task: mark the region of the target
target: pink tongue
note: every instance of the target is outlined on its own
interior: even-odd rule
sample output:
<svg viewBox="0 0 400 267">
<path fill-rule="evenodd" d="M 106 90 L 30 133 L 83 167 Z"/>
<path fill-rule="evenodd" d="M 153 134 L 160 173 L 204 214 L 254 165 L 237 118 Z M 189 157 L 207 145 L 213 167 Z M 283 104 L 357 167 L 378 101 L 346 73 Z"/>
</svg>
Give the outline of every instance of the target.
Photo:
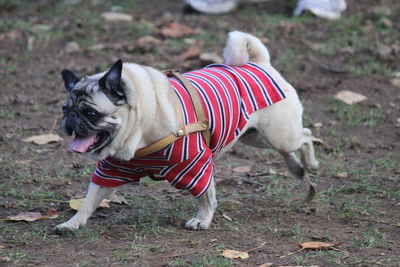
<svg viewBox="0 0 400 267">
<path fill-rule="evenodd" d="M 70 149 L 76 152 L 83 153 L 85 153 L 88 149 L 89 147 L 95 143 L 97 135 L 95 134 L 89 136 L 84 138 L 82 137 L 76 137 L 73 139 L 69 145 Z"/>
</svg>

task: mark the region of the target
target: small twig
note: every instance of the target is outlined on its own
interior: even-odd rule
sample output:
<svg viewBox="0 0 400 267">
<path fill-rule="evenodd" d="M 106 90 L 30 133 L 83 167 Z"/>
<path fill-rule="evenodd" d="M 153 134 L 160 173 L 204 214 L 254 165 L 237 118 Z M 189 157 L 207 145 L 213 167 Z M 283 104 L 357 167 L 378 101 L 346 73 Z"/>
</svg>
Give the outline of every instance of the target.
<svg viewBox="0 0 400 267">
<path fill-rule="evenodd" d="M 51 127 L 49 132 L 52 133 L 56 125 L 57 121 L 57 119 L 55 119 Z"/>
<path fill-rule="evenodd" d="M 337 74 L 343 74 L 348 72 L 348 70 L 344 69 L 339 69 L 330 67 L 324 64 L 320 64 L 319 67 L 320 68 L 325 71 Z"/>
<path fill-rule="evenodd" d="M 287 254 L 279 257 L 280 258 L 284 258 L 288 256 L 290 256 L 294 254 L 298 253 L 304 250 L 306 248 L 302 248 L 298 250 Z"/>
<path fill-rule="evenodd" d="M 252 251 L 256 250 L 266 245 L 267 243 L 268 242 L 263 242 L 262 244 L 254 248 L 250 249 L 246 251 L 248 253 Z"/>
<path fill-rule="evenodd" d="M 253 181 L 251 181 L 247 179 L 240 177 L 236 177 L 238 178 L 244 182 L 245 183 L 258 186 L 263 187 L 264 187 L 264 185 L 260 183 Z"/>
</svg>

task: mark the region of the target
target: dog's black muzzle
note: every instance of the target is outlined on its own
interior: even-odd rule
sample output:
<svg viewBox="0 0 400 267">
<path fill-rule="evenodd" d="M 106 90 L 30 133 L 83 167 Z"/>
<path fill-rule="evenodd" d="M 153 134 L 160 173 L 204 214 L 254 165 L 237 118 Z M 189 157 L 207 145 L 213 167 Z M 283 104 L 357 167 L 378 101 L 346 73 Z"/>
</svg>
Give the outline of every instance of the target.
<svg viewBox="0 0 400 267">
<path fill-rule="evenodd" d="M 70 136 L 74 133 L 75 133 L 75 135 L 84 137 L 89 136 L 92 132 L 91 130 L 85 122 L 74 112 L 69 112 L 67 116 L 64 118 L 62 128 L 65 133 Z"/>
</svg>

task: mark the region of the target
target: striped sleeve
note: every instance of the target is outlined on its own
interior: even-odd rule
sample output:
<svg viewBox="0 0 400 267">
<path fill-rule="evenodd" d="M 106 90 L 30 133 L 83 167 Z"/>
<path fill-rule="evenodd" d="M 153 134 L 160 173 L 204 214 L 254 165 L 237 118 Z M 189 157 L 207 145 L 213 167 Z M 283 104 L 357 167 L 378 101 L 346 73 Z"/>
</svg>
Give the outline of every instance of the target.
<svg viewBox="0 0 400 267">
<path fill-rule="evenodd" d="M 116 187 L 128 183 L 138 183 L 141 177 L 145 176 L 145 174 L 138 172 L 127 164 L 111 158 L 107 158 L 102 160 L 98 161 L 96 169 L 92 175 L 91 181 L 96 184 L 101 186 L 108 187 Z"/>
</svg>

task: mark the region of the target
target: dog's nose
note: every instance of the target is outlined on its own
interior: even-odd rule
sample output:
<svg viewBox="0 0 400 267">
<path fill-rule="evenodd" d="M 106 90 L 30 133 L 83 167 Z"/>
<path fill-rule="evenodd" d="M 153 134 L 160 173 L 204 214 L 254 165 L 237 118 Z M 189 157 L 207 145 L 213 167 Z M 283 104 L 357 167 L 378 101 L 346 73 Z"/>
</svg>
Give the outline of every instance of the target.
<svg viewBox="0 0 400 267">
<path fill-rule="evenodd" d="M 74 130 L 73 123 L 72 124 L 70 120 L 66 120 L 64 123 L 64 127 L 63 128 L 66 134 L 70 136 L 71 136 Z"/>
</svg>

